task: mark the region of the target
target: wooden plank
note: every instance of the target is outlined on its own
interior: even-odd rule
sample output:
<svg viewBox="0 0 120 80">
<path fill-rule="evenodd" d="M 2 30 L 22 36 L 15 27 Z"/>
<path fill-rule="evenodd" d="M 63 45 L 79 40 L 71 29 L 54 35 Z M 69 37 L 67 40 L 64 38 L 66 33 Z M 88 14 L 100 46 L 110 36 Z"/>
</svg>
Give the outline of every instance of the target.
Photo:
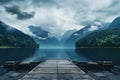
<svg viewBox="0 0 120 80">
<path fill-rule="evenodd" d="M 66 60 L 46 60 L 46 61 L 40 64 L 33 69 L 27 74 L 22 78 L 18 80 L 95 80 L 93 79 L 83 71 L 74 64 L 73 65 L 72 61 Z"/>
</svg>

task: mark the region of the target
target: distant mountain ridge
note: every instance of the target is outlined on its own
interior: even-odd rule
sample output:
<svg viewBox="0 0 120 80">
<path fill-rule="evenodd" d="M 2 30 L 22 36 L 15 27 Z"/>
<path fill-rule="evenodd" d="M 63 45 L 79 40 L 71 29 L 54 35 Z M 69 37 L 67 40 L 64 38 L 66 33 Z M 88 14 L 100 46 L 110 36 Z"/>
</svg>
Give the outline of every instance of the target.
<svg viewBox="0 0 120 80">
<path fill-rule="evenodd" d="M 78 30 L 75 29 L 71 29 L 73 30 L 69 30 L 64 33 L 61 39 L 61 42 L 64 44 L 67 39 L 75 32 Z"/>
<path fill-rule="evenodd" d="M 115 19 L 114 19 L 112 23 L 110 24 L 109 28 L 105 30 L 99 31 L 94 32 L 88 35 L 82 39 L 80 39 L 76 42 L 76 46 L 77 48 L 82 47 L 118 47 L 116 48 L 120 47 L 120 17 L 119 17 Z"/>
<path fill-rule="evenodd" d="M 4 46 L 15 47 L 38 47 L 38 43 L 37 45 L 34 40 L 33 41 L 33 37 L 32 39 L 31 37 L 16 29 L 8 25 L 1 21 L 0 22 L 0 46 Z"/>
<path fill-rule="evenodd" d="M 120 28 L 120 17 L 118 17 L 114 19 L 110 25 L 109 28 Z"/>
<path fill-rule="evenodd" d="M 30 31 L 34 34 L 39 37 L 44 38 L 48 37 L 50 33 L 44 30 L 40 27 L 35 27 L 31 25 L 31 26 L 28 27 Z"/>
<path fill-rule="evenodd" d="M 75 46 L 75 42 L 80 39 L 81 39 L 87 35 L 95 31 L 99 30 L 103 30 L 108 28 L 109 24 L 110 23 L 103 23 L 97 20 L 98 21 L 95 21 L 89 24 L 83 28 L 73 33 L 66 41 L 65 45 L 68 47 L 74 47 Z"/>
<path fill-rule="evenodd" d="M 46 48 L 51 47 L 59 47 L 60 43 L 57 38 L 54 37 L 51 33 L 47 31 L 42 29 L 41 27 L 37 26 L 30 26 L 28 27 L 29 29 L 35 36 L 34 38 L 37 43 L 41 45 L 41 47 L 48 47 Z"/>
</svg>

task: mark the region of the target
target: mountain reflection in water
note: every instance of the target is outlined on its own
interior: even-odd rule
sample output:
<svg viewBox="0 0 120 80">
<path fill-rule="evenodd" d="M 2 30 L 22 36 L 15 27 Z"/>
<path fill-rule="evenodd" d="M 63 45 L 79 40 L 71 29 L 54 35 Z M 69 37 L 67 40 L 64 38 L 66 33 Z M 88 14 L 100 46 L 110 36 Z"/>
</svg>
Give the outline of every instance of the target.
<svg viewBox="0 0 120 80">
<path fill-rule="evenodd" d="M 63 59 L 78 61 L 101 61 L 108 60 L 113 61 L 114 64 L 120 64 L 120 49 L 101 49 L 97 48 L 99 49 L 88 48 L 76 50 L 72 49 L 35 49 L 19 48 L 11 48 L 7 49 L 0 49 L 0 65 L 4 64 L 5 61 L 21 61 L 26 62 L 35 61 L 39 61 L 47 59 Z"/>
<path fill-rule="evenodd" d="M 81 56 L 87 57 L 86 58 L 91 60 L 94 61 L 112 61 L 114 64 L 119 65 L 120 65 L 120 49 L 118 48 L 84 48 L 86 49 L 82 49 L 76 50 L 76 54 L 77 53 Z"/>
</svg>

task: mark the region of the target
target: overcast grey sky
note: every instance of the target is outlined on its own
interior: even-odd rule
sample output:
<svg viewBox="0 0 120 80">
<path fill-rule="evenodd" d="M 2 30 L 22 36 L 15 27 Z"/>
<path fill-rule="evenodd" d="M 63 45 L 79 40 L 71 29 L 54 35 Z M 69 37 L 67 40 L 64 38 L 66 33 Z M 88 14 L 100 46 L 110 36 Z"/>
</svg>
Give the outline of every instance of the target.
<svg viewBox="0 0 120 80">
<path fill-rule="evenodd" d="M 60 37 L 66 30 L 75 29 L 79 29 L 83 27 L 89 23 L 97 19 L 98 20 L 105 22 L 111 22 L 112 20 L 120 15 L 120 0 L 0 0 L 0 20 L 1 20 L 10 25 L 25 32 L 30 34 L 27 27 L 30 25 L 39 26 L 40 26 L 44 29 L 50 32 L 57 37 Z"/>
</svg>

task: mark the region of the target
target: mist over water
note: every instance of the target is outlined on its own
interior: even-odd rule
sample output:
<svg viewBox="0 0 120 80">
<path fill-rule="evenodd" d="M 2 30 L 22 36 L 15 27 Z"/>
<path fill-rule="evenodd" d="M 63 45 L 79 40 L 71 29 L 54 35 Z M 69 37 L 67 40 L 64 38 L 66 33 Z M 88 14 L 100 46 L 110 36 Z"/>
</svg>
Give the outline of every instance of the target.
<svg viewBox="0 0 120 80">
<path fill-rule="evenodd" d="M 19 61 L 24 62 L 39 61 L 49 59 L 65 59 L 73 61 L 113 61 L 113 63 L 118 65 L 120 64 L 119 60 L 120 62 L 120 57 L 119 59 L 120 54 L 118 53 L 120 53 L 120 49 L 94 49 L 95 48 L 88 49 L 90 48 L 86 49 L 88 48 L 83 49 L 83 48 L 78 50 L 72 49 L 65 49 L 59 48 L 61 49 L 56 48 L 55 50 L 55 48 L 47 49 L 41 49 L 43 48 L 35 49 L 19 48 L 10 48 L 8 49 L 0 49 L 0 65 L 2 65 L 6 62 L 4 61 Z"/>
<path fill-rule="evenodd" d="M 27 62 L 32 61 L 39 61 L 49 59 L 64 59 L 71 60 L 74 61 L 72 60 L 77 61 L 88 61 L 85 57 L 81 56 L 80 56 L 77 54 L 76 53 L 74 49 L 63 49 L 61 48 L 57 49 L 59 48 L 54 49 L 56 48 L 52 48 L 50 49 L 37 49 L 34 55 L 23 61 L 26 61 L 24 62 L 29 61 Z"/>
<path fill-rule="evenodd" d="M 4 64 L 6 60 L 7 61 L 20 61 L 24 62 L 39 61 L 49 59 L 63 59 L 78 61 L 91 61 L 86 58 L 82 56 L 80 56 L 77 54 L 76 53 L 74 49 L 64 49 L 60 48 L 59 50 L 58 48 L 56 49 L 51 48 L 53 49 L 40 49 L 42 48 L 37 49 L 33 49 L 19 48 L 20 49 L 16 48 L 11 48 L 7 49 L 1 49 L 0 52 L 0 65 Z"/>
</svg>

